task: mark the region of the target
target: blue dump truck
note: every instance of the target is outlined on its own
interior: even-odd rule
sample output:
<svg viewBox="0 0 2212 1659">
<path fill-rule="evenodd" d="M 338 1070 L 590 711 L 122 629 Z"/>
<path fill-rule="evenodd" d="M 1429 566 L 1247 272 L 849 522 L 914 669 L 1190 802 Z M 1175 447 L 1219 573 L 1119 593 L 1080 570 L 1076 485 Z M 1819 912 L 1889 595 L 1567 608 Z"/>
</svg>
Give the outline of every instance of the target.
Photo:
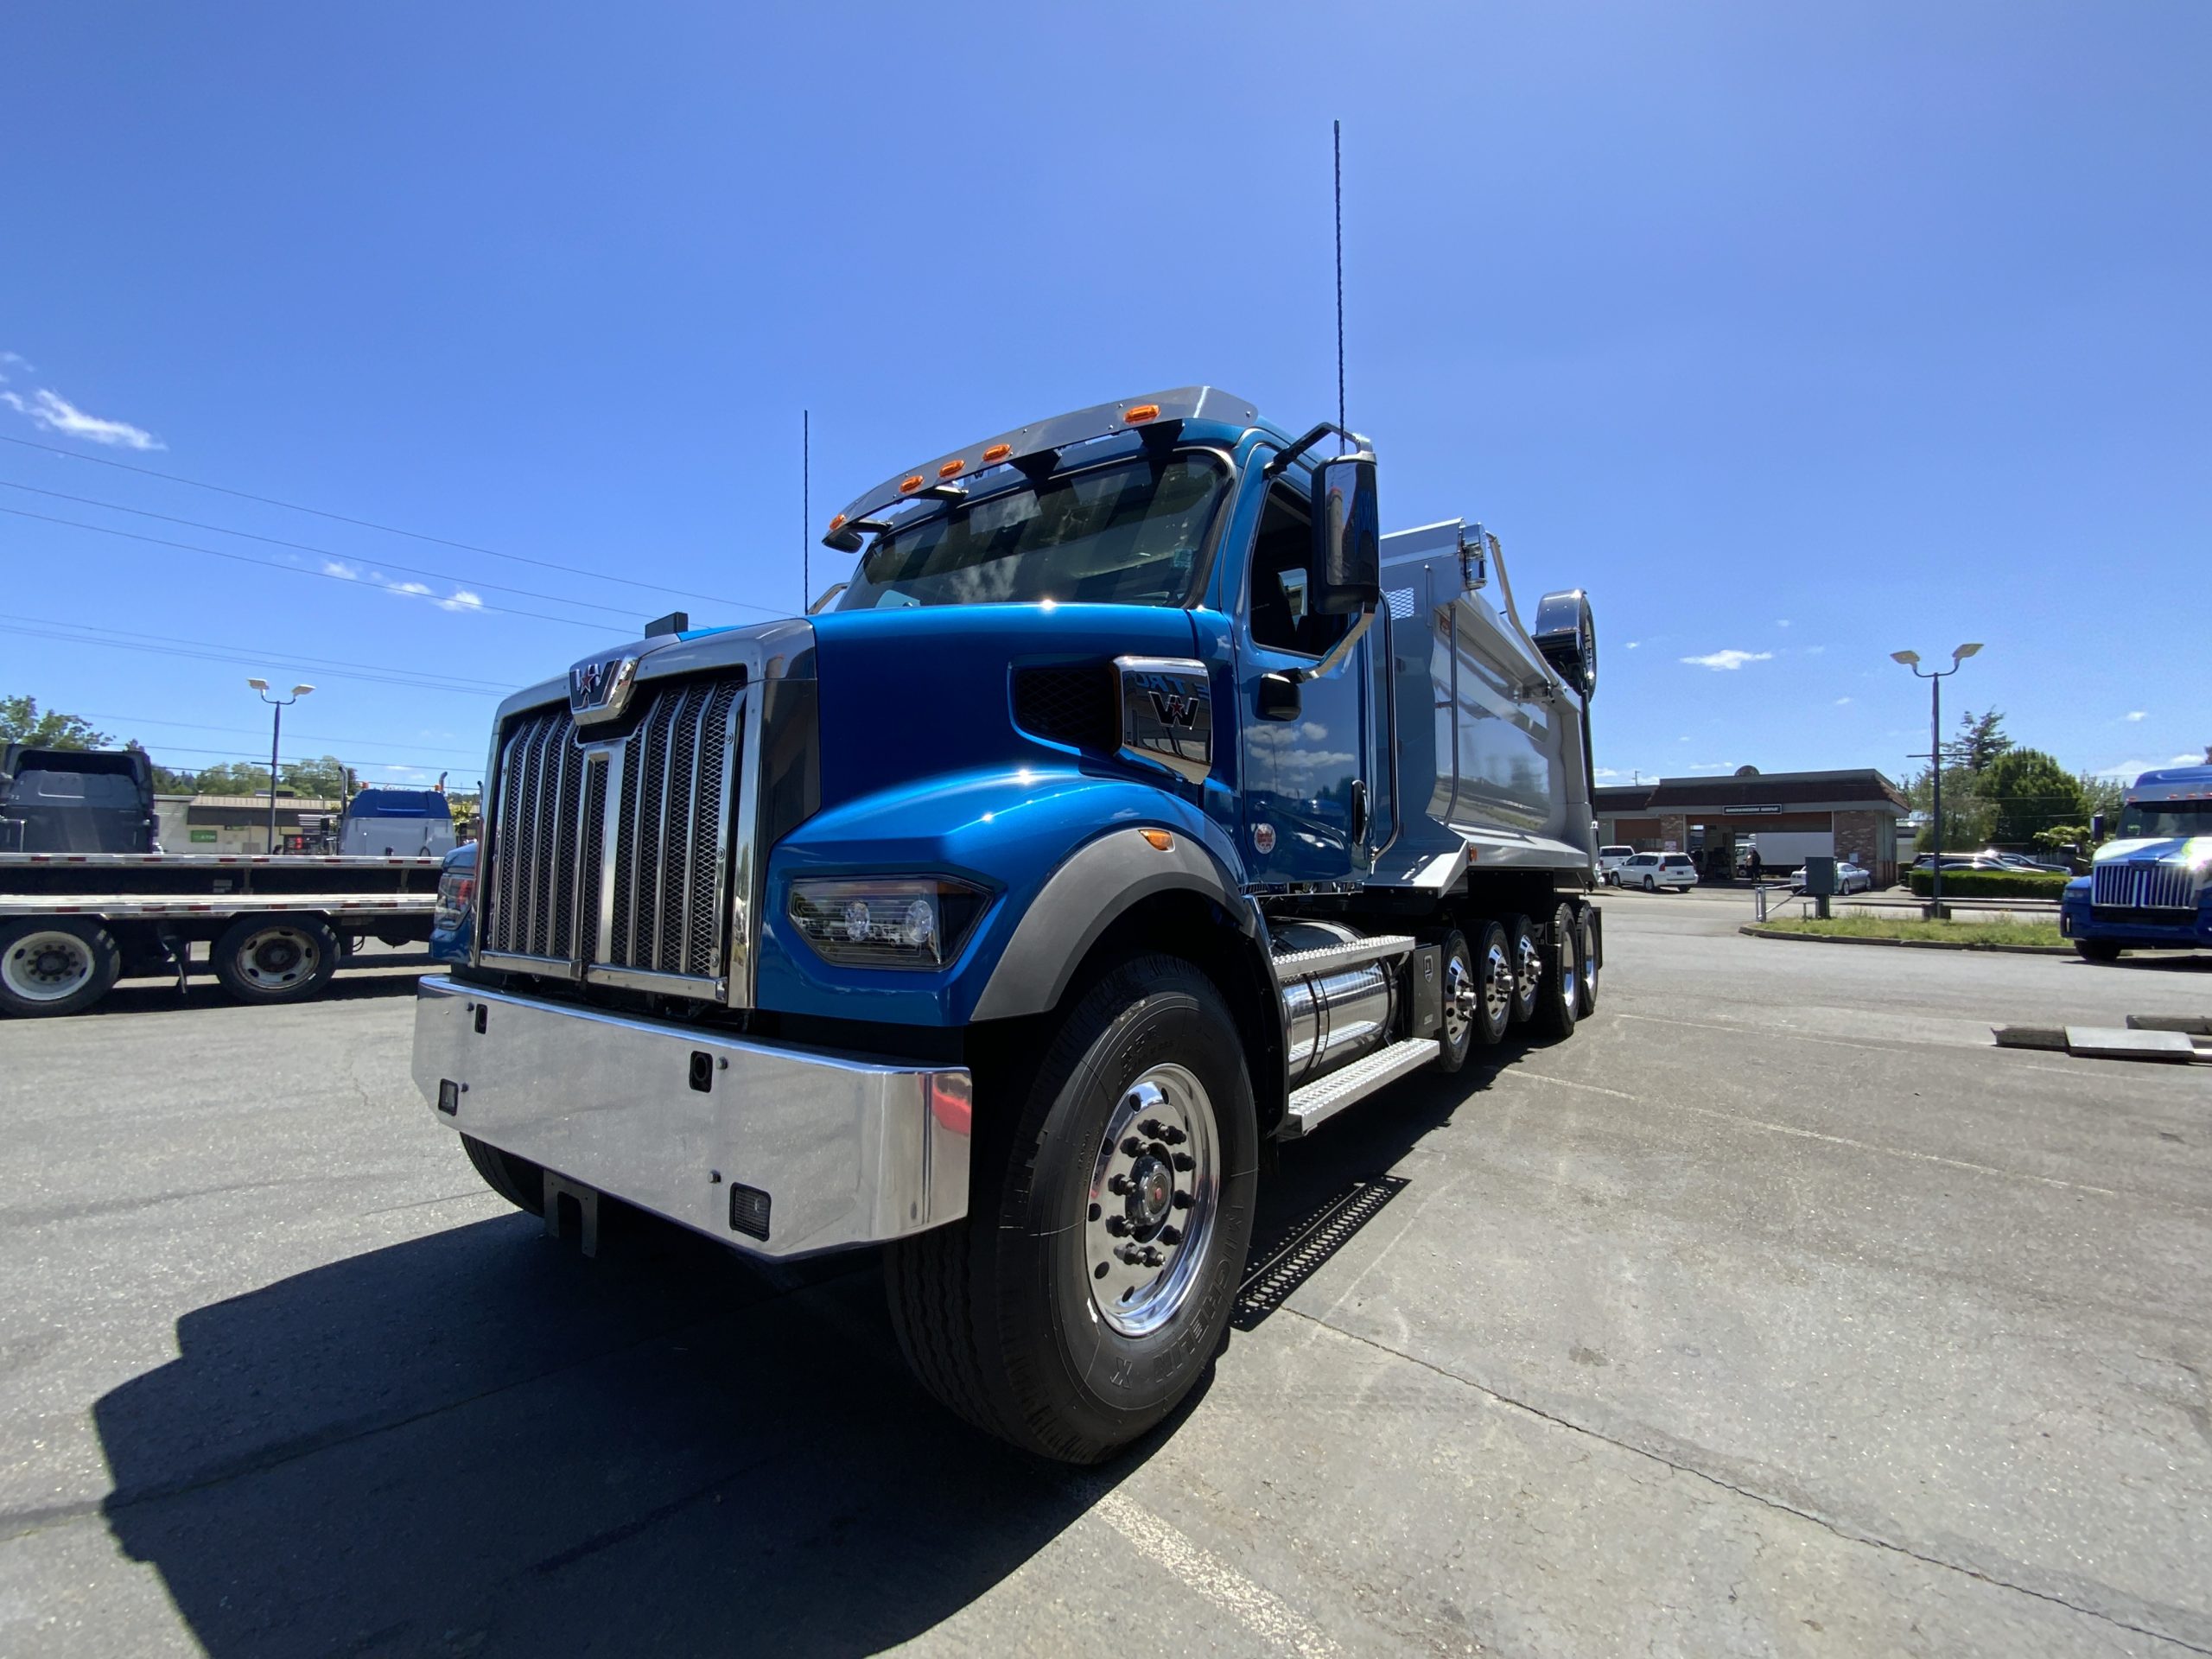
<svg viewBox="0 0 2212 1659">
<path fill-rule="evenodd" d="M 2109 963 L 2130 949 L 2184 950 L 2212 948 L 2212 764 L 2145 772 L 2127 791 L 2113 837 L 2097 848 L 2089 874 L 2068 882 L 2062 894 L 2060 926 L 2082 958 Z"/>
<path fill-rule="evenodd" d="M 771 1259 L 880 1245 L 895 1327 L 919 1378 L 957 1414 L 1037 1454 L 1095 1461 L 1157 1423 L 1198 1379 L 1225 1338 L 1270 1144 L 1300 1138 L 1411 1072 L 1455 1071 L 1511 1033 L 1557 1041 L 1595 1007 L 1602 957 L 1588 754 L 1596 632 L 1581 592 L 1553 593 L 1522 625 L 1496 537 L 1460 520 L 1379 536 L 1375 457 L 1364 441 L 1327 423 L 1294 434 L 1218 388 L 1184 388 L 1035 422 L 894 474 L 830 519 L 825 541 L 857 564 L 804 619 L 702 631 L 674 616 L 503 702 L 493 732 L 467 961 L 420 984 L 413 1069 L 427 1103 L 494 1191 L 592 1247 L 603 1196 Z"/>
</svg>

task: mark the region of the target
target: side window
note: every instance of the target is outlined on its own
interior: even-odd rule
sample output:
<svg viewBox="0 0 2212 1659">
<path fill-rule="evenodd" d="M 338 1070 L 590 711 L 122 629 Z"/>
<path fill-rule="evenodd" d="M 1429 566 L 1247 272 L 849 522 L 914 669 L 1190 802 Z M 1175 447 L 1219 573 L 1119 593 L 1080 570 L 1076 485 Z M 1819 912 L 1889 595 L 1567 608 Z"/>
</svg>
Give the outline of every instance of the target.
<svg viewBox="0 0 2212 1659">
<path fill-rule="evenodd" d="M 1308 480 L 1301 470 L 1271 483 L 1253 543 L 1250 590 L 1252 637 L 1257 645 L 1319 657 L 1325 653 L 1346 631 L 1350 618 L 1313 614 L 1309 604 L 1313 536 Z"/>
</svg>

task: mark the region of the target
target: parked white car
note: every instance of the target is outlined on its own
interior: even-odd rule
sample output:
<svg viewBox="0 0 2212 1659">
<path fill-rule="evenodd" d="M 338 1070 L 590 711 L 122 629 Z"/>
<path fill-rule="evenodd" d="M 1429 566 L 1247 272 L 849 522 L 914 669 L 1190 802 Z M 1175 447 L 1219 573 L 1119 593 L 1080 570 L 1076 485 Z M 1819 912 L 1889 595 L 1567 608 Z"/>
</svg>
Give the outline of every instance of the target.
<svg viewBox="0 0 2212 1659">
<path fill-rule="evenodd" d="M 1615 879 L 1618 885 L 1639 887 L 1651 893 L 1665 887 L 1688 892 L 1698 883 L 1698 872 L 1688 855 L 1679 853 L 1637 853 L 1624 861 Z"/>
<path fill-rule="evenodd" d="M 1598 856 L 1599 876 L 1601 881 L 1606 883 L 1617 883 L 1621 867 L 1636 855 L 1636 849 L 1624 845 L 1608 845 L 1599 847 Z"/>
</svg>

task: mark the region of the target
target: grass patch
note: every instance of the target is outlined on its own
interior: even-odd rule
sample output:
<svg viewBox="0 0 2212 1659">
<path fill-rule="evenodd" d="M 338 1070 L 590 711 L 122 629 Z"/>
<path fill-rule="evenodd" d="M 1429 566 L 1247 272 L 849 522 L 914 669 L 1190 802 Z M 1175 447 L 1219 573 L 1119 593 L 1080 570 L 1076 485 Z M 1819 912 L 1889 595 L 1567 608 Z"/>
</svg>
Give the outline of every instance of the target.
<svg viewBox="0 0 2212 1659">
<path fill-rule="evenodd" d="M 2056 921 L 1980 920 L 1932 921 L 1917 918 L 1861 915 L 1828 918 L 1773 918 L 1764 925 L 1771 931 L 1832 938 L 1879 938 L 1938 941 L 1957 944 L 2062 946 L 2065 944 Z"/>
</svg>

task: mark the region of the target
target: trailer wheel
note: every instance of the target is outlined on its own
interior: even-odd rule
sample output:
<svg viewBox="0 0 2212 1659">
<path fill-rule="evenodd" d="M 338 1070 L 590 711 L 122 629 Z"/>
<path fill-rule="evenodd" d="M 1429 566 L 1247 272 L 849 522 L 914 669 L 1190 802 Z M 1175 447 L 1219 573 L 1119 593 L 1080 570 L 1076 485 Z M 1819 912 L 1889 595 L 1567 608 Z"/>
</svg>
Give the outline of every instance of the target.
<svg viewBox="0 0 2212 1659">
<path fill-rule="evenodd" d="M 460 1135 L 469 1161 L 491 1190 L 524 1212 L 542 1217 L 544 1212 L 543 1166 L 467 1135 Z"/>
<path fill-rule="evenodd" d="M 1585 1019 L 1594 1014 L 1598 1007 L 1600 973 L 1598 920 L 1595 908 L 1586 905 L 1578 914 L 1577 931 L 1582 961 L 1578 1015 Z"/>
<path fill-rule="evenodd" d="M 1535 1035 L 1542 1040 L 1560 1041 L 1573 1035 L 1580 1014 L 1585 958 L 1580 930 L 1573 908 L 1563 902 L 1556 907 L 1543 956 L 1544 969 L 1534 1025 Z"/>
<path fill-rule="evenodd" d="M 103 998 L 120 977 L 121 958 L 116 942 L 105 926 L 91 920 L 32 918 L 0 925 L 0 1010 L 22 1017 L 59 1016 L 82 1011 Z"/>
<path fill-rule="evenodd" d="M 1511 1024 L 1524 1024 L 1536 1014 L 1544 969 L 1544 953 L 1532 921 L 1528 917 L 1516 915 L 1506 918 L 1503 922 L 1514 969 L 1514 993 L 1510 1010 Z"/>
<path fill-rule="evenodd" d="M 2110 939 L 2078 938 L 2074 941 L 2075 950 L 2082 959 L 2096 963 L 2112 963 L 2121 956 L 2124 946 Z"/>
<path fill-rule="evenodd" d="M 335 971 L 340 953 L 338 939 L 327 925 L 317 918 L 302 916 L 250 916 L 238 918 L 216 941 L 212 952 L 213 967 L 220 982 L 238 999 L 256 1003 L 283 1003 L 308 1000 L 320 994 Z"/>
<path fill-rule="evenodd" d="M 1029 1452 L 1070 1463 L 1096 1463 L 1160 1422 L 1207 1371 L 1224 1339 L 1250 1235 L 1259 1153 L 1255 1100 L 1238 1032 L 1219 995 L 1198 969 L 1177 958 L 1144 955 L 1109 970 L 1059 1019 L 1028 1074 L 979 1093 L 969 1215 L 966 1222 L 893 1243 L 886 1253 L 886 1279 L 893 1324 L 911 1366 L 932 1395 L 969 1422 Z"/>
<path fill-rule="evenodd" d="M 1475 998 L 1469 1011 L 1473 1041 L 1487 1047 L 1504 1040 L 1512 1021 L 1517 986 L 1510 938 L 1505 929 L 1497 921 L 1484 921 L 1476 925 L 1477 936 L 1471 954 Z M 1453 989 L 1447 975 L 1447 1000 Z"/>
</svg>

